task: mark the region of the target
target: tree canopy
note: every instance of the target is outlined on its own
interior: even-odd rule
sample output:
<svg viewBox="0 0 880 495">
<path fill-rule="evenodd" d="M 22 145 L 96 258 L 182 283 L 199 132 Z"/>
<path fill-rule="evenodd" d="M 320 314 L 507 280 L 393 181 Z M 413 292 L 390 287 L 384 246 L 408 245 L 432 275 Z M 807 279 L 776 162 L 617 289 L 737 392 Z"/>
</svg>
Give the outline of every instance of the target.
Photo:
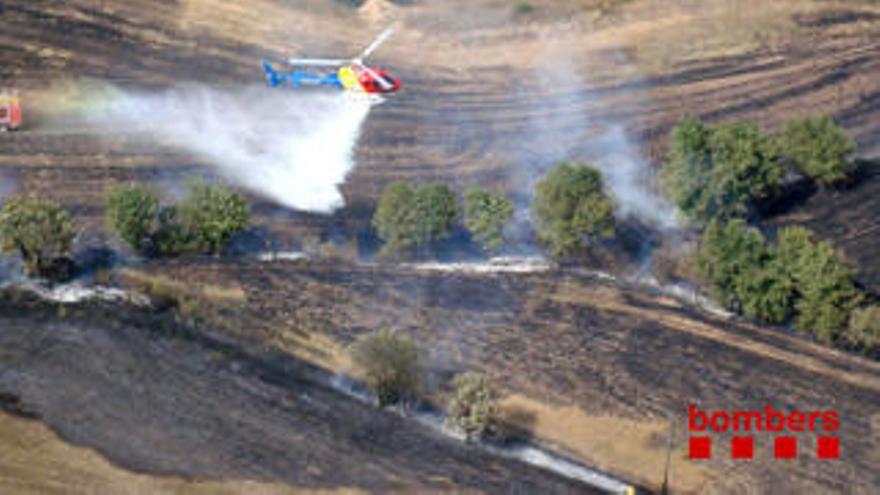
<svg viewBox="0 0 880 495">
<path fill-rule="evenodd" d="M 420 390 L 423 370 L 421 353 L 412 338 L 384 328 L 378 332 L 362 336 L 355 344 L 352 350 L 352 357 L 356 365 L 361 368 L 369 384 L 376 394 L 381 406 L 393 404 L 405 400 L 414 398 Z"/>
<path fill-rule="evenodd" d="M 812 232 L 802 227 L 796 226 L 783 228 L 779 233 L 778 244 L 778 254 L 783 264 L 794 280 L 798 298 L 795 304 L 797 315 L 796 323 L 799 328 L 810 331 L 822 342 L 831 342 L 845 330 L 851 312 L 860 303 L 862 296 L 854 283 L 854 273 L 829 242 L 816 240 Z"/>
<path fill-rule="evenodd" d="M 219 254 L 229 242 L 233 235 L 245 229 L 249 222 L 250 214 L 246 199 L 240 194 L 231 191 L 223 185 L 197 182 L 190 185 L 189 195 L 176 207 L 176 219 L 188 241 L 189 249 L 206 254 Z"/>
<path fill-rule="evenodd" d="M 757 200 L 776 194 L 783 170 L 771 140 L 754 125 L 745 123 L 732 123 L 709 127 L 698 120 L 690 117 L 682 120 L 672 131 L 672 143 L 669 159 L 664 167 L 662 181 L 667 194 L 689 220 L 699 225 L 703 225 L 716 218 L 722 220 L 746 216 Z"/>
<path fill-rule="evenodd" d="M 757 229 L 749 227 L 741 218 L 724 223 L 713 220 L 706 228 L 696 256 L 697 268 L 708 283 L 715 298 L 727 307 L 754 318 L 773 323 L 785 323 L 793 313 L 796 326 L 815 335 L 819 340 L 828 343 L 845 336 L 851 313 L 863 301 L 863 295 L 855 285 L 853 272 L 829 242 L 816 240 L 812 232 L 802 227 L 787 227 L 780 230 L 776 246 L 769 245 Z M 866 335 L 863 325 L 856 329 L 854 334 Z"/>
<path fill-rule="evenodd" d="M 455 376 L 452 382 L 454 392 L 449 404 L 449 418 L 452 424 L 462 430 L 469 439 L 484 433 L 489 426 L 495 412 L 495 405 L 488 379 L 484 374 L 473 372 L 465 372 Z"/>
<path fill-rule="evenodd" d="M 159 203 L 158 198 L 152 191 L 143 186 L 133 185 L 114 189 L 109 193 L 107 201 L 107 225 L 123 241 L 135 250 L 141 250 L 155 230 Z"/>
<path fill-rule="evenodd" d="M 564 256 L 573 254 L 579 249 L 586 247 L 594 240 L 612 237 L 615 233 L 614 202 L 604 191 L 602 178 L 600 172 L 591 166 L 583 164 L 578 165 L 562 162 L 554 167 L 537 185 L 533 207 L 539 239 L 550 246 L 555 256 Z"/>
<path fill-rule="evenodd" d="M 68 270 L 61 270 L 60 265 L 67 265 L 69 260 L 71 245 L 75 235 L 73 220 L 65 209 L 52 201 L 39 199 L 25 195 L 19 195 L 8 200 L 0 211 L 0 251 L 6 254 L 17 253 L 21 255 L 26 273 L 55 278 L 65 278 L 69 275 Z"/>
<path fill-rule="evenodd" d="M 380 197 L 379 204 L 373 218 L 373 224 L 379 236 L 384 242 L 383 253 L 388 254 L 424 247 L 432 242 L 448 236 L 458 216 L 458 209 L 455 195 L 449 187 L 443 184 L 431 184 L 417 188 L 402 182 L 396 182 L 387 186 Z"/>
<path fill-rule="evenodd" d="M 880 304 L 875 304 L 858 308 L 853 311 L 850 317 L 849 327 L 846 332 L 845 337 L 848 344 L 865 349 L 872 349 L 880 346 Z"/>
<path fill-rule="evenodd" d="M 465 226 L 476 240 L 481 243 L 486 251 L 495 251 L 500 248 L 504 241 L 503 230 L 513 217 L 514 210 L 513 203 L 504 193 L 494 192 L 479 188 L 471 188 L 465 193 L 464 208 L 464 222 Z"/>
<path fill-rule="evenodd" d="M 778 141 L 780 151 L 794 162 L 804 174 L 825 185 L 831 185 L 845 180 L 853 171 L 854 163 L 849 157 L 855 149 L 855 143 L 829 116 L 809 117 L 793 120 L 788 123 Z"/>
<path fill-rule="evenodd" d="M 152 254 L 173 255 L 187 253 L 220 254 L 235 234 L 247 228 L 250 220 L 249 206 L 243 195 L 232 191 L 220 184 L 206 184 L 202 182 L 192 182 L 189 187 L 189 194 L 181 203 L 159 207 L 158 198 L 148 189 L 142 186 L 132 186 L 115 189 L 108 195 L 107 212 L 107 221 L 113 231 L 125 242 L 133 248 L 140 249 L 149 244 Z"/>
<path fill-rule="evenodd" d="M 713 221 L 706 228 L 696 258 L 699 271 L 707 280 L 715 298 L 727 307 L 739 311 L 748 316 L 774 323 L 784 322 L 791 315 L 793 299 L 792 282 L 786 272 L 785 267 L 778 262 L 772 248 L 758 231 L 747 226 L 745 222 L 739 219 L 724 223 Z"/>
</svg>

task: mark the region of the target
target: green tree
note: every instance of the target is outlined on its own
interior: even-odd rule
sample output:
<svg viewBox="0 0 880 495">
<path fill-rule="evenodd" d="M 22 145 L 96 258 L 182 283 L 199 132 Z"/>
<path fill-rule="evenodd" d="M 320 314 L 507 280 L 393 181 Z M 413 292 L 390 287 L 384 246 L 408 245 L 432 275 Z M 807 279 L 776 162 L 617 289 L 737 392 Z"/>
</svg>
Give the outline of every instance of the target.
<svg viewBox="0 0 880 495">
<path fill-rule="evenodd" d="M 615 223 L 613 215 L 614 203 L 604 192 L 602 178 L 599 171 L 588 165 L 578 165 L 562 162 L 554 167 L 536 186 L 536 194 L 533 207 L 537 225 L 537 234 L 540 240 L 550 245 L 554 256 L 563 256 L 570 255 L 580 248 L 586 247 L 591 240 L 614 237 Z"/>
<path fill-rule="evenodd" d="M 497 251 L 504 241 L 503 234 L 504 227 L 509 223 L 513 216 L 514 210 L 512 201 L 503 193 L 489 191 L 479 188 L 472 188 L 465 193 L 464 208 L 464 223 L 475 239 L 481 243 L 486 251 Z"/>
<path fill-rule="evenodd" d="M 430 184 L 418 189 L 416 196 L 416 216 L 418 228 L 417 246 L 425 245 L 433 241 L 447 237 L 450 233 L 453 226 L 458 217 L 458 207 L 455 195 L 446 184 Z"/>
<path fill-rule="evenodd" d="M 845 180 L 853 170 L 855 164 L 849 157 L 855 149 L 855 143 L 829 116 L 810 117 L 789 121 L 778 141 L 781 152 L 793 160 L 804 174 L 825 185 L 830 185 Z"/>
<path fill-rule="evenodd" d="M 694 118 L 685 118 L 673 129 L 670 157 L 662 172 L 662 182 L 668 196 L 691 222 L 702 225 L 714 218 L 724 220 L 745 216 L 754 205 L 755 201 L 768 197 L 776 192 L 783 170 L 771 141 L 756 127 L 750 124 L 738 123 L 725 124 L 710 128 Z"/>
<path fill-rule="evenodd" d="M 662 170 L 661 178 L 662 184 L 668 196 L 691 221 L 700 224 L 714 216 L 716 208 L 712 187 L 712 156 L 710 146 L 711 130 L 698 119 L 691 117 L 686 117 L 673 128 L 671 135 L 671 147 L 669 159 Z"/>
<path fill-rule="evenodd" d="M 421 248 L 435 241 L 448 236 L 458 216 L 457 203 L 454 193 L 445 184 L 433 184 L 417 188 L 401 182 L 395 182 L 385 188 L 380 198 L 378 206 L 373 218 L 373 224 L 379 236 L 384 242 L 383 253 L 387 254 Z"/>
<path fill-rule="evenodd" d="M 385 187 L 381 195 L 376 212 L 374 214 L 372 222 L 377 231 L 378 236 L 384 241 L 383 252 L 397 252 L 415 245 L 416 233 L 414 208 L 416 192 L 409 184 L 401 182 L 395 182 Z"/>
<path fill-rule="evenodd" d="M 468 439 L 482 435 L 487 430 L 495 413 L 495 403 L 488 379 L 484 374 L 473 372 L 465 372 L 456 376 L 452 383 L 454 394 L 449 403 L 449 421 L 463 431 Z"/>
<path fill-rule="evenodd" d="M 115 188 L 109 193 L 107 203 L 107 222 L 110 229 L 132 248 L 136 250 L 141 250 L 156 228 L 156 222 L 158 210 L 158 199 L 154 193 L 144 186 L 131 185 L 133 186 Z"/>
<path fill-rule="evenodd" d="M 745 215 L 756 199 L 766 198 L 776 192 L 782 175 L 783 169 L 777 158 L 770 140 L 754 125 L 743 123 L 723 124 L 713 129 L 710 140 L 713 162 L 712 188 L 715 202 L 715 217 L 732 218 Z"/>
<path fill-rule="evenodd" d="M 769 250 L 761 265 L 745 270 L 736 285 L 736 292 L 741 311 L 744 315 L 766 322 L 780 324 L 786 322 L 792 315 L 795 298 L 794 281 L 784 266 L 775 255 L 775 251 Z"/>
<path fill-rule="evenodd" d="M 192 250 L 192 244 L 191 235 L 184 229 L 179 220 L 179 211 L 177 205 L 168 205 L 161 208 L 158 213 L 158 226 L 153 236 L 153 243 L 158 253 L 162 255 L 169 256 L 179 255 Z"/>
<path fill-rule="evenodd" d="M 71 245 L 75 234 L 73 220 L 67 211 L 54 202 L 34 198 L 24 195 L 19 195 L 8 200 L 0 212 L 0 249 L 4 254 L 19 253 L 23 261 L 26 273 L 32 275 L 48 276 L 54 278 L 65 278 L 70 273 L 66 270 L 62 270 L 62 266 L 69 267 L 69 260 Z"/>
<path fill-rule="evenodd" d="M 706 228 L 696 258 L 699 273 L 708 281 L 714 297 L 727 307 L 743 313 L 748 316 L 770 322 L 781 323 L 790 317 L 794 297 L 793 282 L 760 232 L 747 226 L 744 221 L 739 219 L 724 223 L 713 221 Z"/>
<path fill-rule="evenodd" d="M 353 361 L 363 372 L 369 385 L 377 395 L 380 407 L 416 397 L 421 387 L 423 369 L 421 353 L 412 339 L 388 329 L 363 336 L 355 344 L 352 350 Z"/>
<path fill-rule="evenodd" d="M 165 213 L 170 218 L 164 223 L 168 225 L 171 217 L 179 227 L 179 244 L 193 251 L 206 254 L 220 254 L 235 234 L 244 230 L 249 224 L 249 208 L 246 200 L 241 194 L 233 192 L 221 185 L 211 185 L 200 182 L 191 184 L 189 194 L 184 201 L 174 209 Z"/>
<path fill-rule="evenodd" d="M 854 273 L 829 242 L 816 240 L 812 232 L 802 227 L 794 226 L 780 230 L 777 250 L 782 264 L 793 277 L 798 297 L 795 306 L 797 313 L 796 324 L 801 330 L 811 331 L 821 342 L 830 343 L 846 330 L 851 311 L 861 302 L 862 295 L 854 283 Z"/>
</svg>

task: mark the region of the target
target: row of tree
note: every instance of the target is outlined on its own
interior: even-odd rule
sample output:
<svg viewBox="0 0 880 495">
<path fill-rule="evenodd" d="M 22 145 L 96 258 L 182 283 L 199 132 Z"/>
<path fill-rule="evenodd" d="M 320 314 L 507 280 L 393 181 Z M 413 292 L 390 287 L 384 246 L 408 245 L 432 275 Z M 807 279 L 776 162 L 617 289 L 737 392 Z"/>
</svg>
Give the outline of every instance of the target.
<svg viewBox="0 0 880 495">
<path fill-rule="evenodd" d="M 778 232 L 778 239 L 775 245 L 769 243 L 757 229 L 749 226 L 743 220 L 734 220 L 724 223 L 713 220 L 706 229 L 696 257 L 698 268 L 709 284 L 714 296 L 727 307 L 753 318 L 772 323 L 785 323 L 793 317 L 797 328 L 811 332 L 821 341 L 827 343 L 837 342 L 856 347 L 873 347 L 880 336 L 880 329 L 875 321 L 873 335 L 869 324 L 860 324 L 863 311 L 877 311 L 868 307 L 860 308 L 866 297 L 855 285 L 854 272 L 829 242 L 817 240 L 811 231 L 799 226 L 785 227 Z"/>
<path fill-rule="evenodd" d="M 767 241 L 760 230 L 748 224 L 746 219 L 755 219 L 761 203 L 776 194 L 787 170 L 795 170 L 825 187 L 840 184 L 852 174 L 855 165 L 850 156 L 855 147 L 851 139 L 829 117 L 813 117 L 790 121 L 778 135 L 768 135 L 750 123 L 732 123 L 710 126 L 694 118 L 685 118 L 672 130 L 670 156 L 664 167 L 662 179 L 667 195 L 693 224 L 704 228 L 702 239 L 695 257 L 696 267 L 717 300 L 727 307 L 750 317 L 772 323 L 785 323 L 793 318 L 797 328 L 811 332 L 821 341 L 871 349 L 880 343 L 880 321 L 869 316 L 880 314 L 880 307 L 868 304 L 866 295 L 855 286 L 855 274 L 831 243 L 817 240 L 813 233 L 802 227 L 787 227 L 779 230 L 775 245 Z"/>
<path fill-rule="evenodd" d="M 189 253 L 220 254 L 235 234 L 248 227 L 249 209 L 245 197 L 221 185 L 192 182 L 186 198 L 176 204 L 161 205 L 157 194 L 144 185 L 130 185 L 115 188 L 108 193 L 106 215 L 107 226 L 118 238 L 135 251 L 150 256 L 171 256 Z M 472 236 L 488 253 L 500 249 L 505 241 L 505 230 L 513 218 L 514 204 L 505 194 L 480 188 L 467 189 L 461 209 L 454 192 L 444 184 L 416 186 L 396 181 L 384 189 L 373 218 L 373 224 L 384 243 L 383 254 L 395 254 L 420 250 L 449 236 L 459 220 Z M 597 240 L 614 236 L 613 200 L 604 192 L 601 174 L 591 166 L 560 163 L 537 184 L 533 207 L 538 237 L 555 255 L 564 256 L 574 254 Z M 59 266 L 67 266 L 75 230 L 71 215 L 56 203 L 24 195 L 9 199 L 0 213 L 0 239 L 3 252 L 20 252 L 29 274 L 58 278 Z"/>
<path fill-rule="evenodd" d="M 792 120 L 779 135 L 769 136 L 752 124 L 738 123 L 709 126 L 694 118 L 683 119 L 673 130 L 670 157 L 663 170 L 663 184 L 669 197 L 693 223 L 706 229 L 694 263 L 717 299 L 729 308 L 765 322 L 782 323 L 794 317 L 797 327 L 813 332 L 821 341 L 872 347 L 880 340 L 879 307 L 864 304 L 869 299 L 855 287 L 853 271 L 829 242 L 817 241 L 810 231 L 799 227 L 781 229 L 776 246 L 768 242 L 760 231 L 744 222 L 762 201 L 776 193 L 787 167 L 793 167 L 823 185 L 838 184 L 851 174 L 853 142 L 829 118 Z M 233 237 L 250 223 L 246 198 L 222 186 L 192 183 L 187 197 L 178 204 L 161 206 L 155 193 L 140 185 L 112 189 L 107 200 L 108 227 L 133 249 L 148 255 L 176 255 L 184 253 L 219 254 Z M 445 184 L 414 185 L 398 182 L 384 188 L 372 222 L 384 244 L 383 254 L 416 252 L 450 235 L 459 220 L 488 253 L 501 248 L 514 212 L 513 202 L 505 194 L 478 188 L 466 190 L 462 209 L 453 191 Z M 532 211 L 537 237 L 557 257 L 570 257 L 615 234 L 614 201 L 605 191 L 601 174 L 589 165 L 562 162 L 536 184 Z M 71 216 L 57 204 L 25 196 L 11 198 L 0 212 L 0 249 L 20 253 L 30 274 L 61 278 L 70 272 L 70 248 L 75 232 Z"/>
<path fill-rule="evenodd" d="M 503 193 L 474 188 L 465 191 L 463 208 L 461 212 L 454 192 L 444 184 L 431 184 L 419 187 L 397 181 L 384 189 L 373 219 L 373 224 L 384 243 L 383 252 L 387 254 L 416 251 L 448 236 L 460 218 L 472 237 L 489 253 L 498 250 L 505 242 L 505 230 L 513 218 L 514 208 L 512 201 Z M 536 185 L 535 198 L 532 206 L 538 238 L 547 245 L 554 255 L 562 257 L 574 254 L 598 240 L 612 237 L 615 231 L 614 202 L 605 192 L 601 175 L 594 167 L 563 162 L 558 164 Z"/>
<path fill-rule="evenodd" d="M 383 255 L 421 250 L 436 241 L 448 237 L 461 216 L 457 199 L 453 191 L 446 184 L 434 184 L 415 186 L 402 182 L 394 182 L 384 189 L 373 217 L 373 226 L 384 243 Z M 476 188 L 466 191 L 464 199 L 464 224 L 474 238 L 489 252 L 499 248 L 503 241 L 503 230 L 512 218 L 514 210 L 512 201 L 504 194 Z"/>
<path fill-rule="evenodd" d="M 107 222 L 110 229 L 132 249 L 147 254 L 168 256 L 188 253 L 211 254 L 220 254 L 235 234 L 247 228 L 250 220 L 248 203 L 243 196 L 221 185 L 193 182 L 185 199 L 179 203 L 160 207 L 158 196 L 145 186 L 133 185 L 113 189 L 107 197 Z"/>
<path fill-rule="evenodd" d="M 110 229 L 123 241 L 137 251 L 152 255 L 176 255 L 186 253 L 219 254 L 235 234 L 245 229 L 249 223 L 249 211 L 245 198 L 221 185 L 212 185 L 196 182 L 190 185 L 189 194 L 179 204 L 160 206 L 158 197 L 145 186 L 130 186 L 114 189 L 109 193 L 107 203 L 107 222 Z M 26 274 L 64 281 L 71 276 L 74 268 L 71 258 L 71 247 L 76 234 L 75 224 L 69 212 L 57 203 L 27 195 L 20 195 L 8 199 L 0 212 L 0 251 L 4 254 L 20 254 Z"/>
<path fill-rule="evenodd" d="M 670 156 L 663 169 L 663 185 L 668 196 L 688 219 L 696 225 L 704 225 L 713 219 L 723 220 L 747 217 L 756 211 L 758 204 L 776 194 L 788 165 L 824 186 L 831 186 L 845 181 L 853 171 L 855 165 L 850 156 L 855 148 L 854 142 L 828 116 L 792 120 L 779 135 L 768 135 L 752 124 L 739 122 L 710 126 L 695 118 L 685 118 L 672 130 Z"/>
</svg>

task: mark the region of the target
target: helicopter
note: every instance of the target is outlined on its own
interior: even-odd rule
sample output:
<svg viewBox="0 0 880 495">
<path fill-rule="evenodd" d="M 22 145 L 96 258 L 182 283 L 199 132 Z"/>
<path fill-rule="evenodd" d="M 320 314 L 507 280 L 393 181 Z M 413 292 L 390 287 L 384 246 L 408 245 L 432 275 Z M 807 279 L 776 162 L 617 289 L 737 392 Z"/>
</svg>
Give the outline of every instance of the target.
<svg viewBox="0 0 880 495">
<path fill-rule="evenodd" d="M 320 59 L 292 58 L 287 60 L 286 64 L 294 69 L 288 71 L 276 70 L 269 61 L 263 60 L 262 63 L 269 85 L 273 87 L 301 88 L 307 86 L 332 87 L 355 93 L 380 94 L 394 93 L 402 87 L 400 80 L 392 76 L 385 70 L 365 65 L 363 61 L 393 34 L 393 30 L 389 28 L 382 32 L 360 55 L 350 59 Z M 319 73 L 304 68 L 334 68 L 335 70 Z"/>
</svg>

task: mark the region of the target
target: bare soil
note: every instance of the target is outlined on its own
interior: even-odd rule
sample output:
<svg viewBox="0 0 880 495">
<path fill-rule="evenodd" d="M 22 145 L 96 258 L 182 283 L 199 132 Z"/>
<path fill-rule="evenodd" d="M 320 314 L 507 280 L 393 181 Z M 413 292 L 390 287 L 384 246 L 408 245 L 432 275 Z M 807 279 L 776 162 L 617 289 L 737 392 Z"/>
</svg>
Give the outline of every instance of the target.
<svg viewBox="0 0 880 495">
<path fill-rule="evenodd" d="M 205 299 L 201 316 L 231 334 L 246 333 L 289 353 L 347 372 L 345 360 L 337 358 L 358 335 L 389 326 L 413 335 L 430 356 L 430 383 L 436 392 L 452 374 L 471 368 L 489 373 L 504 394 L 520 394 L 547 405 L 524 415 L 535 435 L 592 464 L 649 487 L 660 487 L 663 471 L 656 469 L 662 449 L 637 432 L 647 430 L 665 441 L 666 425 L 672 423 L 676 450 L 672 471 L 671 486 L 686 493 L 733 493 L 746 486 L 761 492 L 773 488 L 813 492 L 836 491 L 845 486 L 857 493 L 869 493 L 880 481 L 871 467 L 878 455 L 876 423 L 880 406 L 880 364 L 821 346 L 799 335 L 716 317 L 665 296 L 571 273 L 474 275 L 426 273 L 410 269 L 297 263 L 205 262 L 165 264 L 148 269 L 154 274 L 178 274 L 197 286 L 232 280 L 247 293 L 247 304 L 234 309 L 224 304 L 222 312 Z M 844 419 L 840 435 L 847 455 L 839 462 L 818 461 L 809 453 L 815 439 L 803 434 L 805 454 L 792 464 L 772 460 L 771 440 L 758 437 L 759 461 L 745 465 L 719 456 L 700 466 L 686 459 L 686 408 L 692 403 L 708 409 L 759 410 L 769 403 L 782 410 L 836 408 Z M 602 442 L 599 433 L 575 433 L 593 418 L 610 416 L 641 425 L 618 439 L 622 449 L 633 448 L 642 451 L 643 461 L 626 464 L 614 449 L 594 448 L 586 439 Z M 566 407 L 569 421 L 557 423 L 559 430 L 548 429 L 548 419 L 564 417 Z"/>
<path fill-rule="evenodd" d="M 160 315 L 136 307 L 91 305 L 57 307 L 20 297 L 0 301 L 0 390 L 3 408 L 42 421 L 54 429 L 65 441 L 93 448 L 126 470 L 192 479 L 233 479 L 277 483 L 312 489 L 358 488 L 371 493 L 395 491 L 461 491 L 527 493 L 593 493 L 588 487 L 518 462 L 501 459 L 432 431 L 392 413 L 383 412 L 337 393 L 328 384 L 332 375 L 292 357 L 267 350 L 257 341 L 244 342 L 193 330 L 175 323 L 170 314 Z M 47 481 L 38 473 L 30 474 L 39 484 Z"/>
</svg>

